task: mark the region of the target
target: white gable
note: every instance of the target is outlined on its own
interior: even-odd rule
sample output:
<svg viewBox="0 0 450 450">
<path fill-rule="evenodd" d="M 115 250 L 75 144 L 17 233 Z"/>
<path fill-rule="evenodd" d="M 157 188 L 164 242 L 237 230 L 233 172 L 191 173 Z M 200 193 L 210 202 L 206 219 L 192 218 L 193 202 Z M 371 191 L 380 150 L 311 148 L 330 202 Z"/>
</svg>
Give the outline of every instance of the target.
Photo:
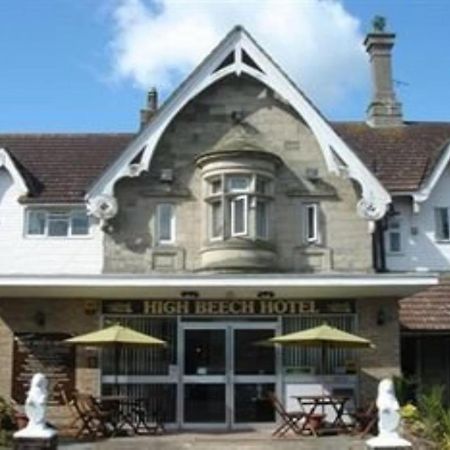
<svg viewBox="0 0 450 450">
<path fill-rule="evenodd" d="M 411 194 L 416 202 L 423 202 L 427 200 L 430 196 L 441 178 L 445 172 L 445 169 L 449 166 L 450 162 L 450 142 L 448 142 L 444 148 L 439 159 L 437 163 L 433 169 L 430 175 L 422 184 L 418 191 Z"/>
<path fill-rule="evenodd" d="M 174 118 L 184 106 L 201 92 L 216 82 L 231 74 L 239 76 L 243 73 L 258 80 L 287 100 L 308 125 L 317 138 L 329 171 L 356 180 L 361 187 L 362 197 L 358 205 L 358 212 L 369 220 L 377 220 L 383 216 L 391 199 L 388 193 L 348 146 L 335 132 L 312 103 L 292 82 L 244 29 L 238 26 L 231 31 L 225 38 L 180 86 L 159 110 L 152 120 L 130 144 L 116 161 L 100 178 L 92 187 L 86 197 L 91 213 L 102 219 L 111 217 L 111 211 L 117 210 L 114 195 L 114 185 L 120 178 L 137 176 L 143 171 L 148 170 L 154 151 L 163 133 Z M 141 153 L 139 163 L 131 162 Z"/>
<path fill-rule="evenodd" d="M 0 148 L 0 169 L 2 168 L 6 170 L 12 179 L 14 184 L 15 189 L 18 197 L 24 195 L 28 194 L 29 191 L 25 181 L 16 166 L 9 154 L 4 148 Z"/>
</svg>

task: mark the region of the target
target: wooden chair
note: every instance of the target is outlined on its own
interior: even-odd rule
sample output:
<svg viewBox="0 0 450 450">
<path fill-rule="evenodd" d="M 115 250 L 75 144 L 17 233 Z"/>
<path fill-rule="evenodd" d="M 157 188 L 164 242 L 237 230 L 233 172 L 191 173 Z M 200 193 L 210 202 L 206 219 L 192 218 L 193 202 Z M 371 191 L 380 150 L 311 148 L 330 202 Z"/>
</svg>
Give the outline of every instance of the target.
<svg viewBox="0 0 450 450">
<path fill-rule="evenodd" d="M 106 408 L 101 404 L 91 395 L 87 394 L 85 398 L 85 401 L 90 411 L 90 413 L 93 418 L 93 422 L 97 424 L 97 432 L 104 436 L 108 436 L 115 433 L 117 430 L 117 422 L 119 411 L 112 408 Z"/>
<path fill-rule="evenodd" d="M 76 435 L 77 438 L 84 437 L 88 437 L 94 439 L 100 436 L 106 437 L 114 433 L 116 429 L 113 411 L 106 410 L 101 407 L 91 395 L 75 392 L 73 398 L 73 404 L 80 422 L 80 426 L 77 434 Z"/>
<path fill-rule="evenodd" d="M 78 430 L 75 436 L 77 438 L 87 437 L 95 439 L 97 435 L 97 426 L 92 415 L 88 406 L 85 400 L 85 396 L 75 391 L 73 398 L 73 407 L 77 415 L 78 420 L 79 424 Z"/>
<path fill-rule="evenodd" d="M 65 425 L 62 431 L 66 431 L 69 434 L 74 434 L 76 435 L 81 425 L 81 419 L 75 407 L 73 395 L 69 395 L 64 389 L 60 389 L 59 394 L 61 398 L 63 404 L 66 408 L 70 416 L 68 425 Z"/>
<path fill-rule="evenodd" d="M 271 392 L 266 393 L 267 398 L 272 405 L 277 415 L 281 421 L 281 424 L 273 431 L 272 436 L 283 437 L 287 432 L 291 431 L 300 436 L 305 428 L 309 425 L 305 423 L 301 424 L 301 421 L 305 419 L 306 414 L 302 411 L 292 411 L 288 412 L 282 403 L 278 398 L 275 393 Z M 316 431 L 312 430 L 314 435 Z"/>
<path fill-rule="evenodd" d="M 371 402 L 366 408 L 358 408 L 355 412 L 351 414 L 355 422 L 355 433 L 361 438 L 365 437 L 369 433 L 375 434 L 377 431 L 377 427 L 378 413 L 377 408 L 375 402 Z"/>
</svg>

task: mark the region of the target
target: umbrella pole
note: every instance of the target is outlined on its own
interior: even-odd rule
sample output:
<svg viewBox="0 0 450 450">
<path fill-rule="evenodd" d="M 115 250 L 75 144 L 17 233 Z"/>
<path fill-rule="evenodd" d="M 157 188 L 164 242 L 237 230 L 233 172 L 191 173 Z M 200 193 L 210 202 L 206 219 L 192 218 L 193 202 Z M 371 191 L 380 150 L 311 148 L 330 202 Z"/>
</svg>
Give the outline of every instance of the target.
<svg viewBox="0 0 450 450">
<path fill-rule="evenodd" d="M 121 348 L 120 344 L 116 344 L 114 347 L 114 362 L 115 382 L 115 386 L 114 391 L 115 389 L 115 395 L 119 395 L 119 387 L 118 378 L 119 374 L 120 356 L 120 352 Z"/>
<path fill-rule="evenodd" d="M 327 355 L 326 346 L 325 342 L 321 342 L 321 368 L 322 378 L 321 382 L 322 396 L 325 394 L 324 389 L 325 375 Z M 324 416 L 325 412 L 325 407 L 326 406 L 322 405 L 322 413 Z"/>
<path fill-rule="evenodd" d="M 326 345 L 323 341 L 321 344 L 321 371 L 322 375 L 324 375 L 326 374 L 327 364 L 327 356 Z"/>
</svg>

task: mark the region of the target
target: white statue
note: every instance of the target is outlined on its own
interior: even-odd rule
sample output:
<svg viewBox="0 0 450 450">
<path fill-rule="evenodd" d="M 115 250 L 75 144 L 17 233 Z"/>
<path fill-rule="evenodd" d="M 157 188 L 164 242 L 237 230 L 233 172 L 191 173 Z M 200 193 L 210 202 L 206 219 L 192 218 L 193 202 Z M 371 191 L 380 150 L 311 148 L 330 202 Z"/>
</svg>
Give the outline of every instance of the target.
<svg viewBox="0 0 450 450">
<path fill-rule="evenodd" d="M 391 379 L 386 378 L 380 381 L 378 388 L 378 394 L 376 403 L 378 411 L 378 436 L 367 441 L 367 445 L 372 448 L 397 447 L 411 447 L 410 443 L 400 437 L 397 430 L 400 424 L 400 408 L 397 400 L 395 396 L 394 385 Z"/>
<path fill-rule="evenodd" d="M 47 426 L 45 418 L 46 414 L 46 407 L 48 395 L 48 381 L 44 374 L 38 373 L 33 376 L 25 404 L 25 412 L 29 421 L 25 428 L 15 433 L 13 437 L 26 438 L 50 438 L 56 434 L 55 430 Z"/>
</svg>

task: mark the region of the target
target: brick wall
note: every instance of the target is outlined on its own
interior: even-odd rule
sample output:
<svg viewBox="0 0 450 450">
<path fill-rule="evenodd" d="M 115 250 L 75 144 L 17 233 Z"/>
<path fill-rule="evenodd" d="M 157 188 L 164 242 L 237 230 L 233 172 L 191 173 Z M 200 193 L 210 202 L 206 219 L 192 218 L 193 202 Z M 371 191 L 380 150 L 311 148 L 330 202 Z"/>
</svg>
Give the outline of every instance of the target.
<svg viewBox="0 0 450 450">
<path fill-rule="evenodd" d="M 374 350 L 361 350 L 359 357 L 361 371 L 360 378 L 360 391 L 361 399 L 364 404 L 376 398 L 378 382 L 383 378 L 397 376 L 400 374 L 400 332 L 398 318 L 398 300 L 394 299 L 376 298 L 359 299 L 356 303 L 358 318 L 358 334 L 372 341 L 376 347 Z M 381 311 L 384 318 L 384 323 L 379 325 L 378 321 L 379 315 Z"/>
<path fill-rule="evenodd" d="M 66 333 L 76 335 L 88 332 L 97 329 L 99 325 L 99 311 L 92 315 L 86 315 L 84 311 L 84 301 L 80 299 L 73 300 L 65 299 L 2 299 L 0 306 L 0 396 L 9 399 L 11 394 L 13 366 L 13 341 L 14 333 Z M 98 369 L 90 368 L 88 364 L 86 350 L 80 347 L 76 349 L 76 365 L 75 378 L 76 388 L 84 392 L 90 392 L 96 395 L 100 392 Z M 64 408 L 52 407 L 50 411 L 50 420 L 64 419 L 67 415 L 68 411 Z M 45 326 L 38 326 L 34 318 L 37 311 L 41 312 L 46 317 Z"/>
</svg>

